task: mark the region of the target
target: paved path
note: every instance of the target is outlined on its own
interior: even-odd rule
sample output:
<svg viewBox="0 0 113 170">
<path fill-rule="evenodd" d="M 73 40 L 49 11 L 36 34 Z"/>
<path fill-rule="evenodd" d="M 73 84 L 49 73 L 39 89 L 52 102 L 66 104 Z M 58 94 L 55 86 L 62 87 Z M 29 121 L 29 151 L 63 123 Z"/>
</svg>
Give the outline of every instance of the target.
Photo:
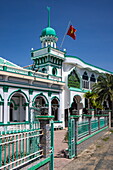
<svg viewBox="0 0 113 170">
<path fill-rule="evenodd" d="M 82 152 L 77 158 L 73 160 L 67 165 L 61 170 L 113 170 L 113 133 L 110 133 L 108 130 L 108 132 L 95 142 L 87 149 Z"/>
<path fill-rule="evenodd" d="M 74 160 L 78 166 L 83 164 L 83 161 L 81 164 L 80 161 L 77 157 L 77 159 L 70 159 L 64 158 L 64 153 L 63 155 L 62 150 L 66 149 L 68 147 L 67 143 L 64 143 L 63 140 L 66 133 L 66 130 L 57 130 L 59 131 L 55 131 L 55 140 L 54 138 L 55 144 L 54 142 L 55 146 L 55 159 L 54 170 L 74 170 L 73 168 L 76 168 L 77 167 L 74 163 L 74 167 L 72 165 L 72 169 L 71 169 L 70 168 L 70 167 L 73 163 Z M 106 130 L 103 131 L 89 139 L 78 145 L 78 154 L 79 154 L 86 149 L 91 145 L 93 145 L 93 143 L 94 143 L 102 136 L 108 131 Z M 89 153 L 86 154 L 89 155 Z M 87 169 L 82 169 L 85 170 Z M 82 170 L 81 168 L 80 170 Z M 91 151 L 91 148 L 90 149 Z"/>
<path fill-rule="evenodd" d="M 67 143 L 65 143 L 63 142 L 65 134 L 66 134 L 66 130 L 56 130 L 58 131 L 54 131 L 54 146 L 55 144 L 54 153 L 54 158 L 55 156 L 54 163 L 54 170 L 60 170 L 70 162 L 72 161 L 72 160 L 64 158 L 64 154 L 61 152 L 65 149 L 69 147 L 68 146 Z"/>
</svg>

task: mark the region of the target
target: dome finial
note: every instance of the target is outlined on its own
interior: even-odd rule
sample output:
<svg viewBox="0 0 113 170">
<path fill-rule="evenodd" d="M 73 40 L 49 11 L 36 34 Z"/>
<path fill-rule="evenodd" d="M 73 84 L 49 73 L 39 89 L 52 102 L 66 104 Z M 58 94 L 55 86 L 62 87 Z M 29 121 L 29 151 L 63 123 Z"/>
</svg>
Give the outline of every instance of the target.
<svg viewBox="0 0 113 170">
<path fill-rule="evenodd" d="M 47 7 L 48 13 L 48 27 L 50 27 L 50 7 Z"/>
</svg>

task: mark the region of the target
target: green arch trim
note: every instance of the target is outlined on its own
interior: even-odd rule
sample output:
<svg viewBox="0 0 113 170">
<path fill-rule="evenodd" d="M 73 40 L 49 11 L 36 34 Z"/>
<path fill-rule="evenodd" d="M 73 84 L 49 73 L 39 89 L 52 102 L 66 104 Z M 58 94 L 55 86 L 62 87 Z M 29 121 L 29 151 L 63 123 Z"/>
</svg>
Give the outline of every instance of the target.
<svg viewBox="0 0 113 170">
<path fill-rule="evenodd" d="M 4 100 L 1 95 L 0 93 L 0 101 L 3 102 L 4 102 Z"/>
<path fill-rule="evenodd" d="M 8 102 L 10 102 L 11 98 L 13 95 L 13 94 L 18 92 L 22 94 L 23 94 L 27 101 L 28 103 L 29 101 L 29 100 L 26 94 L 20 89 L 15 91 L 14 91 L 10 94 L 8 98 Z"/>
<path fill-rule="evenodd" d="M 79 87 L 73 87 L 76 88 L 81 89 L 82 87 L 82 79 L 79 73 L 76 68 L 72 68 L 70 71 L 70 73 L 69 73 L 67 78 L 69 79 L 69 77 L 74 70 L 75 72 L 75 73 L 77 76 L 80 82 L 78 83 L 80 83 L 79 86 L 81 87 L 77 88 Z M 70 80 L 67 80 L 67 85 L 69 81 Z M 69 88 L 70 88 L 70 87 L 69 86 Z"/>
<path fill-rule="evenodd" d="M 49 102 L 47 98 L 43 93 L 38 93 L 40 94 L 35 95 L 32 101 L 32 105 L 33 107 L 35 103 L 35 99 L 39 96 L 44 98 L 46 102 L 46 104 L 49 104 Z"/>
<path fill-rule="evenodd" d="M 14 106 L 14 110 L 18 110 L 17 109 L 19 105 L 20 104 L 16 104 L 14 100 L 12 98 L 10 102 L 8 102 L 8 106 L 9 105 L 12 103 Z"/>
<path fill-rule="evenodd" d="M 94 67 L 103 71 L 108 72 L 112 74 L 113 74 L 113 72 L 107 70 L 96 66 L 88 63 L 84 61 L 78 57 L 77 56 L 65 55 L 65 57 L 78 59 L 79 60 L 83 63 L 90 66 Z M 94 72 L 96 71 L 95 69 Z"/>
<path fill-rule="evenodd" d="M 51 99 L 51 101 L 54 99 L 58 100 L 59 103 L 60 101 L 60 100 L 57 96 L 53 96 Z"/>
</svg>

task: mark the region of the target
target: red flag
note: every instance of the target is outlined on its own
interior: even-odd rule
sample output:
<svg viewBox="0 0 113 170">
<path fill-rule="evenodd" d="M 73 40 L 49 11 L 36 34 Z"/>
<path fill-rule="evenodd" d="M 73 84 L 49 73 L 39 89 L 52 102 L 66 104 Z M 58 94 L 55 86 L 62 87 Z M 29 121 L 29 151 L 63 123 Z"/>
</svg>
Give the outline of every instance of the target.
<svg viewBox="0 0 113 170">
<path fill-rule="evenodd" d="M 75 41 L 76 37 L 75 32 L 77 31 L 71 24 L 68 30 L 67 35 L 68 35 L 74 39 Z"/>
</svg>

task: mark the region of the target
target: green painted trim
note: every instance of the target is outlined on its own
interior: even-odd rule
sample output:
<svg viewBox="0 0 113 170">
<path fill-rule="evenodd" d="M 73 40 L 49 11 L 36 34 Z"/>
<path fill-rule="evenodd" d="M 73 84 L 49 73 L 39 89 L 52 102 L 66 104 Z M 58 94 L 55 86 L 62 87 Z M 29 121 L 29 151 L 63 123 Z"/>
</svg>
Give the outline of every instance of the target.
<svg viewBox="0 0 113 170">
<path fill-rule="evenodd" d="M 90 66 L 94 67 L 103 71 L 109 72 L 109 73 L 113 74 L 113 72 L 109 71 L 99 67 L 93 65 L 83 61 L 83 60 L 78 57 L 75 56 L 65 55 L 65 57 L 75 58 L 78 59 L 85 64 Z M 95 71 L 95 70 L 94 69 L 94 71 Z"/>
<path fill-rule="evenodd" d="M 92 117 L 92 115 L 84 114 L 81 115 L 88 117 Z"/>
<path fill-rule="evenodd" d="M 46 80 L 50 80 L 50 81 L 52 80 L 53 81 L 56 82 L 56 80 L 53 80 L 53 79 L 48 79 L 48 74 L 44 76 L 47 76 L 47 78 L 41 77 L 40 76 L 35 76 L 34 74 L 33 76 L 30 77 L 34 77 L 44 80 L 46 79 Z M 7 71 L 7 72 L 14 73 L 14 74 L 20 74 L 20 75 L 29 76 L 25 74 L 16 73 L 16 72 L 10 72 L 10 71 Z M 28 83 L 23 83 L 24 85 L 30 85 Z M 58 82 L 65 83 L 65 82 L 62 81 L 58 81 Z M 1 81 L 1 82 L 6 82 L 6 81 Z M 12 82 L 16 84 L 16 82 Z M 9 82 L 10 84 L 11 82 Z M 18 85 L 19 83 L 17 83 Z M 20 83 L 21 85 L 22 83 Z M 42 73 L 42 72 L 41 72 Z M 38 81 L 38 80 L 37 81 Z M 7 82 L 8 82 L 8 81 Z"/>
<path fill-rule="evenodd" d="M 39 78 L 43 80 L 44 80 L 44 79 L 52 81 L 50 80 L 55 81 L 57 80 L 55 80 L 46 78 L 38 76 L 30 76 L 33 77 Z M 29 76 L 27 74 L 23 74 L 15 72 L 7 71 L 8 72 L 16 74 L 24 75 L 25 76 Z M 59 81 L 57 82 L 61 82 L 63 83 L 65 82 Z M 46 75 L 47 77 L 49 76 L 47 75 Z M 15 83 L 14 81 L 13 83 Z M 26 84 L 25 82 L 24 84 Z M 3 81 L 2 80 L 2 82 L 3 82 Z M 5 82 L 5 81 L 4 80 L 4 82 Z M 28 85 L 28 84 L 27 83 L 27 85 Z"/>
<path fill-rule="evenodd" d="M 108 126 L 105 127 L 99 130 L 88 136 L 84 138 L 79 141 L 77 141 L 77 145 L 78 145 L 91 137 L 95 135 L 104 130 L 108 128 Z"/>
<path fill-rule="evenodd" d="M 83 90 L 78 88 L 70 87 L 69 89 L 70 91 L 83 92 Z"/>
<path fill-rule="evenodd" d="M 60 100 L 57 96 L 53 96 L 51 99 L 51 101 L 54 99 L 58 100 L 59 103 L 60 101 Z"/>
<path fill-rule="evenodd" d="M 38 65 L 38 68 L 41 68 L 49 66 L 54 66 L 54 64 L 53 64 L 50 62 L 46 62 L 40 65 Z M 61 69 L 61 66 L 55 65 L 55 67 L 59 69 Z M 41 72 L 40 70 L 39 72 Z M 47 64 L 46 65 L 46 63 L 47 63 Z M 47 73 L 46 72 L 46 74 L 47 74 Z"/>
<path fill-rule="evenodd" d="M 28 76 L 33 76 L 33 73 L 29 71 L 28 74 Z"/>
<path fill-rule="evenodd" d="M 0 125 L 0 126 L 4 126 L 15 125 L 25 124 L 29 124 L 31 122 L 25 121 L 27 122 L 17 122 L 13 123 L 9 122 L 5 123 L 1 122 Z"/>
<path fill-rule="evenodd" d="M 30 105 L 28 104 L 30 103 L 25 103 L 21 106 L 25 106 L 25 107 Z"/>
<path fill-rule="evenodd" d="M 32 95 L 34 90 L 33 89 L 29 89 L 29 94 Z"/>
<path fill-rule="evenodd" d="M 0 101 L 0 106 L 4 105 L 4 101 Z"/>
<path fill-rule="evenodd" d="M 0 96 L 1 102 L 4 102 L 4 100 L 1 95 L 0 93 Z"/>
<path fill-rule="evenodd" d="M 82 116 L 78 115 L 71 115 L 68 117 L 73 118 L 78 118 Z"/>
<path fill-rule="evenodd" d="M 45 92 L 50 92 L 60 94 L 58 93 L 62 91 L 61 90 L 57 91 L 52 91 L 55 90 L 51 88 L 49 89 L 51 90 L 45 90 L 33 88 L 35 89 L 32 90 Z M 29 90 L 29 88 L 27 87 L 21 87 L 21 89 L 25 89 Z M 8 87 L 16 87 L 12 85 L 11 85 L 8 85 Z M 39 87 L 37 86 L 33 86 L 33 85 L 30 87 Z M 20 88 L 20 86 L 15 86 L 17 87 L 15 88 Z M 4 86 L 0 84 L 1 88 L 2 87 Z M 49 87 L 47 87 L 48 89 L 50 88 Z M 0 80 L 0 82 L 1 82 L 1 81 Z M 16 84 L 16 83 L 15 82 L 15 84 Z"/>
<path fill-rule="evenodd" d="M 10 102 L 8 102 L 8 106 L 10 106 L 11 102 L 14 106 L 14 110 L 17 110 L 19 105 L 20 104 L 16 104 L 14 100 L 12 98 Z"/>
<path fill-rule="evenodd" d="M 30 58 L 33 60 L 34 60 L 38 58 L 38 59 L 44 57 L 44 56 L 53 55 L 59 59 L 61 59 L 63 61 L 66 59 L 64 58 L 63 58 L 58 55 L 56 55 L 50 52 L 46 53 L 44 53 L 44 54 L 33 57 Z"/>
<path fill-rule="evenodd" d="M 3 71 L 7 71 L 7 66 L 3 66 Z"/>
<path fill-rule="evenodd" d="M 77 88 L 71 87 L 68 89 L 71 91 L 73 91 L 85 93 L 89 91 L 89 89 L 87 90 Z"/>
<path fill-rule="evenodd" d="M 27 169 L 29 170 L 37 170 L 35 169 L 39 168 L 49 162 L 50 162 L 50 157 L 49 157 L 45 159 L 36 165 L 35 165 L 30 168 Z"/>
<path fill-rule="evenodd" d="M 46 102 L 47 105 L 49 102 L 47 98 L 43 93 L 38 93 L 40 94 L 35 95 L 32 101 L 32 105 L 34 106 L 35 100 L 38 96 L 40 96 L 44 98 Z"/>
<path fill-rule="evenodd" d="M 63 121 L 54 121 L 54 123 L 63 123 Z"/>
<path fill-rule="evenodd" d="M 3 92 L 8 92 L 9 87 L 7 85 L 3 85 Z"/>
<path fill-rule="evenodd" d="M 76 68 L 73 69 L 73 71 L 72 69 L 68 75 L 68 77 L 67 81 L 68 79 L 67 84 L 68 88 L 69 88 L 71 88 L 71 87 L 77 89 L 82 89 L 82 79 L 79 72 L 78 72 Z M 72 76 L 75 71 L 75 75 L 78 80 L 79 86 L 80 87 L 73 87 L 72 84 L 70 84 L 70 87 L 69 87 L 69 81 L 70 83 L 69 76 L 70 78 L 71 74 Z M 74 79 L 73 77 L 72 79 Z"/>
<path fill-rule="evenodd" d="M 51 98 L 52 92 L 49 91 L 48 94 L 49 98 L 50 96 Z"/>
<path fill-rule="evenodd" d="M 109 114 L 97 114 L 93 116 L 100 117 L 109 116 Z"/>
<path fill-rule="evenodd" d="M 54 116 L 49 116 L 37 115 L 36 118 L 54 118 Z"/>
<path fill-rule="evenodd" d="M 28 103 L 29 101 L 29 100 L 27 96 L 22 90 L 23 89 L 19 89 L 14 91 L 9 95 L 8 100 L 9 101 L 10 101 L 12 96 L 13 96 L 14 93 L 18 92 L 22 93 L 27 100 Z"/>
<path fill-rule="evenodd" d="M 51 155 L 51 160 L 50 169 L 53 170 L 54 170 L 54 123 L 52 119 L 51 124 L 51 131 L 50 129 L 51 133 L 51 140 L 50 138 L 51 142 L 51 149 L 52 151 L 50 157 Z"/>
</svg>

